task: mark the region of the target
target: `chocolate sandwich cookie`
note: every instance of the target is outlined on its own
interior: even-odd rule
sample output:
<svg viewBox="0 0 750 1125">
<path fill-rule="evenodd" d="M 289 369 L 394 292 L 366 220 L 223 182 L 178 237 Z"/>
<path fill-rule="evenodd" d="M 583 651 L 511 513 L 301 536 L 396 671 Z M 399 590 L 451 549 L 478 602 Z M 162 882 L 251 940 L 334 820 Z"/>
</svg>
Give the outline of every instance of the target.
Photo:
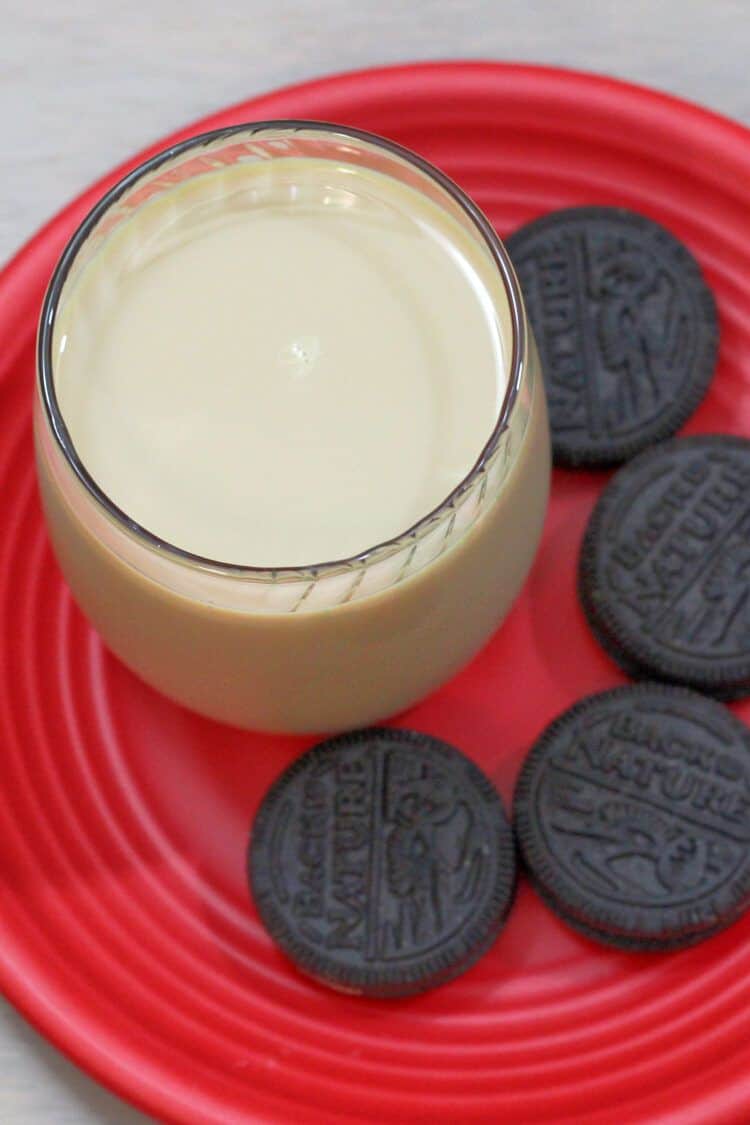
<svg viewBox="0 0 750 1125">
<path fill-rule="evenodd" d="M 750 440 L 726 435 L 701 435 L 673 440 L 644 453 L 621 469 L 603 492 L 589 522 L 580 555 L 579 590 L 582 605 L 597 639 L 626 672 L 635 677 L 678 682 L 729 700 L 750 693 Z"/>
<path fill-rule="evenodd" d="M 471 966 L 490 947 L 507 917 L 515 891 L 516 869 L 513 834 L 497 792 L 485 775 L 455 748 L 427 735 L 398 729 L 372 729 L 346 734 L 318 745 L 298 759 L 268 791 L 255 821 L 249 853 L 250 881 L 257 908 L 270 935 L 301 969 L 336 989 L 386 998 L 420 992 L 449 980 Z"/>
<path fill-rule="evenodd" d="M 524 762 L 514 797 L 514 821 L 523 857 L 540 896 L 565 921 L 588 937 L 627 950 L 655 951 L 682 948 L 708 937 L 735 921 L 750 905 L 750 731 L 722 705 L 683 688 L 647 684 L 620 688 L 585 698 L 549 725 Z"/>
<path fill-rule="evenodd" d="M 506 241 L 518 275 L 542 361 L 549 408 L 555 464 L 563 466 L 608 466 L 627 460 L 644 448 L 675 433 L 701 402 L 713 375 L 719 346 L 716 305 L 695 258 L 670 232 L 652 220 L 628 210 L 604 207 L 580 207 L 554 212 L 524 226 Z"/>
</svg>

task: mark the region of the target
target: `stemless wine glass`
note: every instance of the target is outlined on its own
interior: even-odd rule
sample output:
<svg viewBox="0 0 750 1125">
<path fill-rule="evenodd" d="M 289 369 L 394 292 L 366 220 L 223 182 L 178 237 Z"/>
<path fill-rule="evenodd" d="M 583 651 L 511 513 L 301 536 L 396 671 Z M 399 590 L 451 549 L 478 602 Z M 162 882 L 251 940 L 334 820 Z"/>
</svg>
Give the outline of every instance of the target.
<svg viewBox="0 0 750 1125">
<path fill-rule="evenodd" d="M 522 584 L 538 544 L 548 496 L 550 465 L 548 423 L 539 363 L 516 278 L 503 245 L 477 206 L 441 172 L 400 146 L 356 130 L 314 122 L 286 121 L 244 125 L 201 135 L 162 152 L 129 174 L 100 201 L 72 237 L 53 275 L 41 312 L 35 426 L 38 474 L 47 523 L 58 560 L 76 600 L 111 649 L 143 679 L 173 699 L 204 714 L 240 726 L 271 731 L 322 732 L 367 724 L 402 710 L 444 682 L 473 656 L 501 623 Z M 161 539 L 112 503 L 77 453 L 57 398 L 55 363 L 56 325 L 80 274 L 114 230 L 129 222 L 152 199 L 214 169 L 292 156 L 359 164 L 410 186 L 444 209 L 481 250 L 489 278 L 488 291 L 501 326 L 508 379 L 504 399 L 471 471 L 441 504 L 399 535 L 349 558 L 307 566 L 265 568 L 202 557 Z"/>
</svg>

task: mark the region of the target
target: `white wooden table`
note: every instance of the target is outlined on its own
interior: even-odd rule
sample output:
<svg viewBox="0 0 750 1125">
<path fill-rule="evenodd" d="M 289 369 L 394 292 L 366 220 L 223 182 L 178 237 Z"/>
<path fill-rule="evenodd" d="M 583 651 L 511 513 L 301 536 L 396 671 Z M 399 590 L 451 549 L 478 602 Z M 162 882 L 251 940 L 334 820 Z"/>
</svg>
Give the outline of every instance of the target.
<svg viewBox="0 0 750 1125">
<path fill-rule="evenodd" d="M 267 0 L 42 0 L 0 0 L 0 125 L 4 154 L 0 191 L 0 264 L 50 215 L 97 176 L 150 141 L 193 118 L 269 88 L 332 71 L 413 59 L 472 57 L 537 61 L 610 73 L 678 93 L 750 124 L 750 11 L 745 0 L 523 0 Z M 0 1000 L 0 1125 L 132 1125 L 147 1120 L 98 1087 L 37 1036 L 10 1007 Z"/>
</svg>

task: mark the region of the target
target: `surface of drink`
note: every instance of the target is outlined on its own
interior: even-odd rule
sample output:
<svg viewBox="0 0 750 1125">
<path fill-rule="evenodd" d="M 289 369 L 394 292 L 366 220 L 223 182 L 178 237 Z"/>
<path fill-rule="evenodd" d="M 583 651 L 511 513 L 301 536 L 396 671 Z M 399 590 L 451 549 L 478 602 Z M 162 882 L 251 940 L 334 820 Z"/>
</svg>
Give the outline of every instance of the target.
<svg viewBox="0 0 750 1125">
<path fill-rule="evenodd" d="M 49 351 L 64 438 L 42 394 L 35 413 L 39 476 L 52 542 L 75 597 L 113 651 L 153 686 L 205 714 L 243 726 L 282 731 L 328 731 L 373 722 L 408 706 L 460 668 L 498 627 L 522 584 L 540 537 L 549 484 L 549 439 L 542 381 L 531 336 L 516 338 L 505 276 L 484 238 L 445 191 L 399 157 L 392 160 L 394 175 L 367 165 L 370 146 L 362 142 L 358 162 L 319 154 L 325 134 L 317 134 L 315 159 L 276 139 L 263 160 L 222 168 L 195 176 L 174 175 L 140 204 L 136 194 L 107 232 L 84 241 L 58 295 Z M 502 428 L 496 425 L 512 378 L 517 391 Z"/>
<path fill-rule="evenodd" d="M 63 415 L 79 455 L 106 494 L 138 523 L 174 545 L 211 559 L 257 566 L 297 566 L 348 557 L 400 534 L 441 503 L 468 473 L 493 430 L 508 378 L 499 320 L 480 273 L 487 268 L 480 251 L 448 213 L 413 189 L 375 171 L 325 160 L 291 158 L 211 173 L 155 200 L 110 239 L 83 273 L 57 327 L 56 386 Z"/>
</svg>

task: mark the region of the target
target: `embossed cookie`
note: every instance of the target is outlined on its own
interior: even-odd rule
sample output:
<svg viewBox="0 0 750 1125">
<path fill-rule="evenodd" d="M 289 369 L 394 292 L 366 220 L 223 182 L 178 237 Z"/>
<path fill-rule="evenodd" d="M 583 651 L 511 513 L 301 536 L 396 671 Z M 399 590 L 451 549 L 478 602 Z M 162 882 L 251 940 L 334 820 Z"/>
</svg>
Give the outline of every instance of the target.
<svg viewBox="0 0 750 1125">
<path fill-rule="evenodd" d="M 507 917 L 515 891 L 516 867 L 513 834 L 496 790 L 482 772 L 456 749 L 434 738 L 406 730 L 374 729 L 346 734 L 318 745 L 298 759 L 268 791 L 254 823 L 249 855 L 251 886 L 256 905 L 269 933 L 301 969 L 337 989 L 374 996 L 400 996 L 419 992 L 449 980 L 471 966 L 490 947 Z"/>
<path fill-rule="evenodd" d="M 673 440 L 644 453 L 621 469 L 603 492 L 588 525 L 580 556 L 579 589 L 582 606 L 599 641 L 624 670 L 635 677 L 679 682 L 726 699 L 750 694 L 750 440 L 726 435 L 701 435 Z"/>
<path fill-rule="evenodd" d="M 523 857 L 541 897 L 569 924 L 591 938 L 627 950 L 670 950 L 693 944 L 730 924 L 750 906 L 750 731 L 721 704 L 682 688 L 647 684 L 616 689 L 586 698 L 549 725 L 524 763 L 514 795 L 514 821 Z"/>
<path fill-rule="evenodd" d="M 642 449 L 675 433 L 700 403 L 712 378 L 718 350 L 718 328 L 714 299 L 693 256 L 667 229 L 636 213 L 618 208 L 582 207 L 554 212 L 528 224 L 506 240 L 520 282 L 541 358 L 549 406 L 555 464 L 566 466 L 607 466 L 627 460 Z"/>
</svg>

